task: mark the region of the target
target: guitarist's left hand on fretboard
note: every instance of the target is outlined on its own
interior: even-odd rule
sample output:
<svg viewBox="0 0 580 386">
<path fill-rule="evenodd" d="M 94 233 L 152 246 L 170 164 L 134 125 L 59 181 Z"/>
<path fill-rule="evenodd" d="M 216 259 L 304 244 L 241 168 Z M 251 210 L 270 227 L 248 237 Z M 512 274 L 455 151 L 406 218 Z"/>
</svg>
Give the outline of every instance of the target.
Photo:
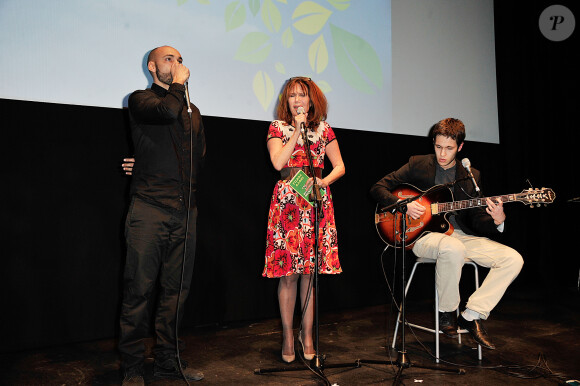
<svg viewBox="0 0 580 386">
<path fill-rule="evenodd" d="M 496 226 L 498 226 L 504 222 L 506 218 L 505 213 L 503 209 L 503 203 L 500 197 L 495 203 L 489 198 L 486 199 L 487 204 L 486 211 L 493 219 Z"/>
</svg>

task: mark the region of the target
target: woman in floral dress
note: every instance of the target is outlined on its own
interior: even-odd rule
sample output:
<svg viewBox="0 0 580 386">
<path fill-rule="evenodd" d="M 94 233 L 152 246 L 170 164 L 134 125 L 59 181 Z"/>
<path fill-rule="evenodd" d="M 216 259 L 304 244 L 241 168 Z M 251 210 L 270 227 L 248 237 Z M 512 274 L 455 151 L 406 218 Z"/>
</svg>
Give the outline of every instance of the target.
<svg viewBox="0 0 580 386">
<path fill-rule="evenodd" d="M 334 211 L 329 185 L 345 174 L 345 168 L 334 132 L 325 120 L 327 116 L 327 102 L 323 93 L 310 78 L 296 77 L 286 82 L 277 110 L 277 119 L 270 124 L 267 139 L 267 146 L 273 166 L 282 173 L 274 189 L 269 210 L 264 276 L 271 278 L 280 278 L 278 292 L 283 331 L 282 359 L 286 362 L 291 362 L 295 359 L 293 325 L 293 317 L 299 280 L 302 308 L 308 300 L 303 316 L 302 327 L 298 337 L 306 359 L 312 359 L 315 354 L 312 333 L 314 317 L 314 297 L 309 292 L 314 264 L 314 212 L 310 203 L 296 193 L 290 185 L 290 181 L 297 171 L 302 170 L 310 177 L 307 186 L 313 185 L 308 164 L 308 160 L 300 129 L 304 125 L 311 145 L 310 149 L 317 182 L 322 192 L 322 201 L 320 209 L 323 213 L 319 223 L 319 274 L 337 274 L 342 271 L 338 257 L 337 235 L 334 217 Z M 321 173 L 326 155 L 332 166 L 332 170 L 323 179 Z M 298 113 L 300 106 L 304 112 Z"/>
</svg>

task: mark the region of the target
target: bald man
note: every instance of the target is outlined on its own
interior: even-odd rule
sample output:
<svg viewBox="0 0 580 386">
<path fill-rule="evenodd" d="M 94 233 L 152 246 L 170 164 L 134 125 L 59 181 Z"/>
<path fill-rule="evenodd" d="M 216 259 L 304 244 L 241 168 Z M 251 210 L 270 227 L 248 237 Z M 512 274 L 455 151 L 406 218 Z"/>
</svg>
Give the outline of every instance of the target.
<svg viewBox="0 0 580 386">
<path fill-rule="evenodd" d="M 205 140 L 204 129 L 199 109 L 191 103 L 189 114 L 186 93 L 186 84 L 190 75 L 189 69 L 183 64 L 181 55 L 175 48 L 164 46 L 153 49 L 149 54 L 147 66 L 154 82 L 150 88 L 133 92 L 129 98 L 129 118 L 136 159 L 131 186 L 131 200 L 125 226 L 127 252 L 124 274 L 124 287 L 121 313 L 119 346 L 125 385 L 143 385 L 144 381 L 145 338 L 149 336 L 150 326 L 153 321 L 156 340 L 154 350 L 154 377 L 181 379 L 180 362 L 185 377 L 191 381 L 203 379 L 203 374 L 187 367 L 177 354 L 177 321 L 182 319 L 184 303 L 190 290 L 196 247 L 196 222 L 197 216 L 196 195 L 198 174 L 205 154 Z M 156 304 L 151 306 L 153 290 L 157 289 Z"/>
</svg>

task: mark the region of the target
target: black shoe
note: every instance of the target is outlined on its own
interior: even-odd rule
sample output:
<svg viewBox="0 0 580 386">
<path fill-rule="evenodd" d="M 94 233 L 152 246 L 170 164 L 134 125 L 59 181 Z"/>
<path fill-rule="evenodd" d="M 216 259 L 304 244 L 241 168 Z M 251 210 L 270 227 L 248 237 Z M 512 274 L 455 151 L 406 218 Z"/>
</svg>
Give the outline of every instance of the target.
<svg viewBox="0 0 580 386">
<path fill-rule="evenodd" d="M 476 342 L 482 346 L 489 349 L 495 349 L 496 347 L 492 342 L 485 329 L 483 325 L 483 321 L 480 319 L 476 319 L 472 321 L 468 321 L 460 314 L 458 320 L 458 324 L 460 328 L 468 330 L 471 335 Z"/>
<path fill-rule="evenodd" d="M 141 366 L 135 366 L 137 367 L 130 368 L 125 370 L 124 377 L 122 384 L 124 386 L 144 386 L 143 367 Z"/>
<path fill-rule="evenodd" d="M 182 371 L 179 370 L 178 363 L 175 358 L 170 358 L 160 361 L 155 360 L 154 367 L 154 375 L 156 378 L 183 379 L 183 375 L 189 381 L 198 381 L 203 379 L 204 377 L 203 373 L 199 372 L 187 367 L 187 363 L 182 360 L 181 363 L 182 367 Z"/>
<path fill-rule="evenodd" d="M 134 375 L 130 376 L 125 376 L 122 383 L 122 386 L 143 386 L 145 385 L 143 376 L 141 375 Z"/>
<path fill-rule="evenodd" d="M 458 336 L 457 330 L 457 326 L 455 322 L 455 312 L 438 312 L 439 318 L 439 328 L 442 333 L 448 337 L 455 338 Z"/>
</svg>

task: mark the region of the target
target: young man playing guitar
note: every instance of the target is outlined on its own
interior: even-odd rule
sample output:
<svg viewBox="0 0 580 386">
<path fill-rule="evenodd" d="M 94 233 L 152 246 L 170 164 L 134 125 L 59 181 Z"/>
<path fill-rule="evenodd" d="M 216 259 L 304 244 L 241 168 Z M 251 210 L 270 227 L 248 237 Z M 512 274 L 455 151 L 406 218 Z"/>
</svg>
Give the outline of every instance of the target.
<svg viewBox="0 0 580 386">
<path fill-rule="evenodd" d="M 453 228 L 447 227 L 446 220 L 440 231 L 431 229 L 412 242 L 412 251 L 417 257 L 436 260 L 436 283 L 439 299 L 439 310 L 440 329 L 446 336 L 457 337 L 457 326 L 468 330 L 476 342 L 489 349 L 496 349 L 482 323 L 497 304 L 510 284 L 518 275 L 523 265 L 523 260 L 520 254 L 511 248 L 491 240 L 485 236 L 499 235 L 504 229 L 505 215 L 501 198 L 495 202 L 488 198 L 484 201 L 486 205 L 459 211 L 447 217 Z M 480 173 L 476 170 L 471 168 L 472 176 L 456 159 L 458 152 L 462 149 L 465 136 L 465 126 L 459 119 L 447 118 L 432 126 L 430 133 L 434 146 L 434 154 L 412 156 L 407 164 L 387 175 L 372 187 L 371 194 L 381 207 L 389 207 L 404 197 L 392 194 L 402 184 L 410 184 L 421 190 L 427 190 L 437 185 L 449 184 L 456 200 L 471 199 L 477 195 L 474 179 L 480 187 Z M 459 283 L 463 265 L 466 260 L 470 260 L 491 270 L 482 284 L 469 298 L 466 307 L 455 322 L 455 312 L 460 303 Z M 417 201 L 412 201 L 407 204 L 407 214 L 411 223 L 425 215 L 426 207 Z"/>
</svg>

